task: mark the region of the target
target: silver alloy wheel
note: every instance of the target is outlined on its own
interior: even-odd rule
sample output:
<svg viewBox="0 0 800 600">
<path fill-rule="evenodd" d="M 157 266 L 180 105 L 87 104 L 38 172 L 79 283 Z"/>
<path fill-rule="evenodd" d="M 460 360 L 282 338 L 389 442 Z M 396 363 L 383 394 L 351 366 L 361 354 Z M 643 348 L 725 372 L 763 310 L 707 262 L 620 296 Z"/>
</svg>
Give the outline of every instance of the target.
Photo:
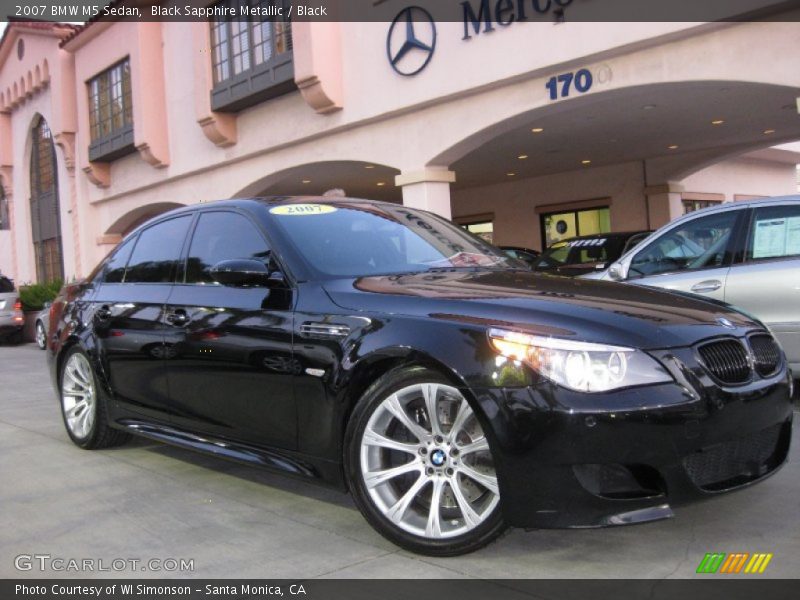
<svg viewBox="0 0 800 600">
<path fill-rule="evenodd" d="M 488 443 L 480 425 L 467 401 L 456 388 L 444 384 L 425 383 L 408 386 L 386 397 L 372 414 L 362 435 L 360 450 L 360 464 L 363 481 L 374 504 L 393 524 L 410 533 L 430 539 L 448 538 L 464 534 L 476 528 L 490 516 L 499 503 L 498 483 Z"/>
<path fill-rule="evenodd" d="M 87 437 L 92 429 L 96 415 L 96 392 L 89 362 L 84 355 L 77 353 L 69 357 L 63 371 L 61 387 L 62 407 L 68 429 L 77 439 L 83 439 Z"/>
<path fill-rule="evenodd" d="M 43 324 L 37 320 L 36 327 L 36 342 L 40 349 L 44 349 L 46 346 L 46 333 Z"/>
</svg>

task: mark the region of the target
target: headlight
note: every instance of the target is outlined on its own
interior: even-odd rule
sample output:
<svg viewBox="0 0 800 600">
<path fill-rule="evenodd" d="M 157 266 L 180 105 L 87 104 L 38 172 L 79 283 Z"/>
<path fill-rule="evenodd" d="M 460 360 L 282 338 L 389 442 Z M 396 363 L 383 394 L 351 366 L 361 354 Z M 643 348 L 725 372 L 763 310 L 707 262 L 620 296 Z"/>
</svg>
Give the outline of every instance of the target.
<svg viewBox="0 0 800 600">
<path fill-rule="evenodd" d="M 488 334 L 493 347 L 502 356 L 525 363 L 545 377 L 560 385 L 576 391 L 589 392 L 602 392 L 627 387 L 673 381 L 671 375 L 655 360 L 641 351 L 631 348 L 537 336 L 491 328 Z"/>
</svg>

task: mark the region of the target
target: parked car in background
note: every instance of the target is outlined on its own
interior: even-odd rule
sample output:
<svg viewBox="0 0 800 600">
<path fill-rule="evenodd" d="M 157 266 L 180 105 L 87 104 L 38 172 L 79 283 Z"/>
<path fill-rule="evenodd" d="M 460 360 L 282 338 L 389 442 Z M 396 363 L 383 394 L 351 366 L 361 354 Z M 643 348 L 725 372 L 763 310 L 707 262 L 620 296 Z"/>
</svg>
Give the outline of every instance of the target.
<svg viewBox="0 0 800 600">
<path fill-rule="evenodd" d="M 13 343 L 18 343 L 22 341 L 22 337 L 24 324 L 24 316 L 19 296 L 12 280 L 7 277 L 0 274 L 0 341 L 5 341 Z"/>
<path fill-rule="evenodd" d="M 643 240 L 652 232 L 648 231 L 634 231 L 632 232 L 618 232 L 581 236 L 557 242 L 548 247 L 534 263 L 534 270 L 549 273 L 568 276 L 577 276 L 605 269 L 627 251 Z"/>
<path fill-rule="evenodd" d="M 535 250 L 523 247 L 509 246 L 501 246 L 500 248 L 510 257 L 520 260 L 531 268 L 533 268 L 537 258 L 542 254 Z"/>
<path fill-rule="evenodd" d="M 612 280 L 689 292 L 729 303 L 761 320 L 780 341 L 796 377 L 800 374 L 800 195 L 775 198 L 727 203 L 690 213 L 662 227 L 638 247 L 624 255 L 605 271 L 587 277 Z"/>
<path fill-rule="evenodd" d="M 334 485 L 350 492 L 366 520 L 386 538 L 411 551 L 442 556 L 470 552 L 497 538 L 506 528 L 601 527 L 672 517 L 671 506 L 752 484 L 775 472 L 787 459 L 793 416 L 785 357 L 772 337 L 757 321 L 727 306 L 694 297 L 604 282 L 541 276 L 439 216 L 395 204 L 345 198 L 278 198 L 200 203 L 166 213 L 136 228 L 83 282 L 65 285 L 53 305 L 47 355 L 67 434 L 80 447 L 93 450 L 121 443 L 132 433 Z"/>
<path fill-rule="evenodd" d="M 35 340 L 39 348 L 43 350 L 46 348 L 47 339 L 49 331 L 49 317 L 51 302 L 45 302 L 41 311 L 37 314 L 35 322 Z"/>
</svg>

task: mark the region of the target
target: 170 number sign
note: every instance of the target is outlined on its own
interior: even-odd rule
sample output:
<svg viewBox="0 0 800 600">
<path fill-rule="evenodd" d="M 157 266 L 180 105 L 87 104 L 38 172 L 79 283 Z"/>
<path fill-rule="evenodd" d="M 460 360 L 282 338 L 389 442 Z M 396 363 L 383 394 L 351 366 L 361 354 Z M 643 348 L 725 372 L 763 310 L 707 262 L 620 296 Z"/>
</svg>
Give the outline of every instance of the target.
<svg viewBox="0 0 800 600">
<path fill-rule="evenodd" d="M 569 97 L 570 93 L 573 88 L 579 93 L 584 93 L 591 89 L 593 82 L 593 77 L 591 72 L 587 69 L 581 69 L 576 72 L 570 72 L 551 77 L 544 86 L 549 90 L 550 100 Z"/>
</svg>

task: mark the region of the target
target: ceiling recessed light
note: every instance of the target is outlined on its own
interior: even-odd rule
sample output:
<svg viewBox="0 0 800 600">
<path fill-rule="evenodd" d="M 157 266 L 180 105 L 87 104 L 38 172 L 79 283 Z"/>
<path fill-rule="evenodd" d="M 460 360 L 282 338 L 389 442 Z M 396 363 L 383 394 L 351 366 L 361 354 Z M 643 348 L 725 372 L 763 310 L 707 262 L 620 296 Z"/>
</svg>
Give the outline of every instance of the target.
<svg viewBox="0 0 800 600">
<path fill-rule="evenodd" d="M 541 133 L 545 130 L 544 129 L 540 127 L 535 127 L 537 128 L 532 128 L 531 131 L 533 133 Z"/>
<path fill-rule="evenodd" d="M 385 182 L 377 182 L 377 186 L 381 187 L 386 185 Z"/>
<path fill-rule="evenodd" d="M 376 167 L 373 165 L 365 165 L 364 168 L 367 169 L 373 169 Z"/>
<path fill-rule="evenodd" d="M 763 131 L 763 134 L 767 135 L 775 133 L 776 130 L 772 129 L 767 129 Z"/>
<path fill-rule="evenodd" d="M 512 172 L 508 172 L 506 175 L 510 177 L 512 177 L 516 175 L 516 173 Z"/>
<path fill-rule="evenodd" d="M 306 179 L 302 180 L 303 185 L 304 184 L 307 184 L 311 183 L 311 180 L 307 179 Z"/>
<path fill-rule="evenodd" d="M 677 149 L 680 147 L 677 145 L 673 144 L 668 146 L 668 149 L 673 150 Z"/>
<path fill-rule="evenodd" d="M 717 126 L 715 125 L 720 125 L 724 123 L 725 121 L 722 119 L 711 120 L 711 124 Z"/>
<path fill-rule="evenodd" d="M 658 107 L 656 106 L 658 105 L 653 104 L 647 104 L 641 107 L 644 110 L 652 110 Z"/>
<path fill-rule="evenodd" d="M 523 160 L 528 158 L 528 155 L 524 154 L 522 154 L 518 156 L 519 161 L 520 160 Z"/>
<path fill-rule="evenodd" d="M 583 159 L 585 160 L 581 160 L 581 164 L 586 165 L 592 164 L 591 163 L 592 161 L 588 159 Z"/>
</svg>

